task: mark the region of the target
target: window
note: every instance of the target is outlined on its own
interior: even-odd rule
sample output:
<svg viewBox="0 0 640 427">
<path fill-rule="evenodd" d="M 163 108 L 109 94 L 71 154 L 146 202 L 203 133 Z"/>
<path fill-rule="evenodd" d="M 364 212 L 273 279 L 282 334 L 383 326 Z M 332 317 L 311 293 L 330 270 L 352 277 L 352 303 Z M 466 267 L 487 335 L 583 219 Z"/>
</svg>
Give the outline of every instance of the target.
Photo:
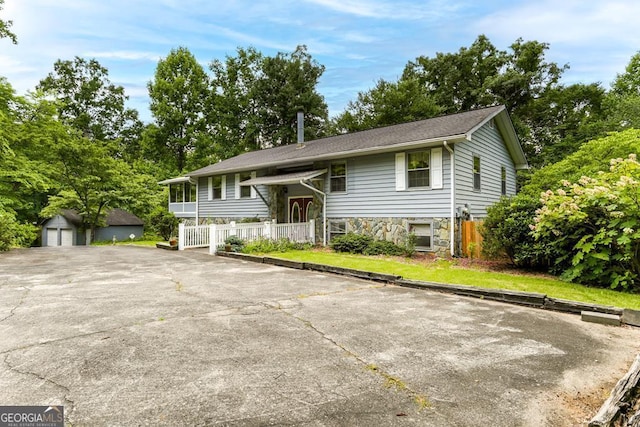
<svg viewBox="0 0 640 427">
<path fill-rule="evenodd" d="M 329 224 L 329 242 L 331 242 L 334 237 L 339 237 L 337 236 L 345 235 L 347 230 L 346 222 L 344 221 L 330 221 Z"/>
<path fill-rule="evenodd" d="M 507 186 L 506 169 L 503 165 L 501 168 L 501 191 L 502 195 L 506 195 L 507 193 Z"/>
<path fill-rule="evenodd" d="M 222 197 L 222 177 L 220 176 L 216 176 L 212 178 L 212 198 L 215 199 L 221 199 Z"/>
<path fill-rule="evenodd" d="M 427 223 L 410 223 L 409 226 L 409 232 L 414 234 L 416 237 L 416 248 L 420 250 L 432 250 L 432 235 L 431 224 Z"/>
<path fill-rule="evenodd" d="M 170 184 L 170 203 L 195 202 L 197 189 L 196 185 L 189 182 L 174 184 Z"/>
<path fill-rule="evenodd" d="M 180 184 L 170 184 L 170 203 L 182 203 L 184 199 L 184 186 L 181 182 Z"/>
<path fill-rule="evenodd" d="M 408 160 L 407 164 L 408 176 L 408 188 L 427 187 L 430 185 L 430 151 L 422 151 L 420 152 L 416 152 L 408 153 Z"/>
<path fill-rule="evenodd" d="M 480 161 L 480 157 L 478 156 L 474 156 L 473 159 L 473 186 L 474 190 L 478 190 L 478 192 L 481 188 L 481 176 Z"/>
<path fill-rule="evenodd" d="M 346 192 L 346 162 L 340 162 L 331 164 L 330 173 L 330 192 Z"/>
<path fill-rule="evenodd" d="M 240 186 L 240 197 L 243 198 L 247 198 L 251 197 L 251 187 L 249 186 Z M 239 173 L 239 178 L 240 182 L 245 181 L 251 179 L 251 173 L 249 172 Z"/>
</svg>

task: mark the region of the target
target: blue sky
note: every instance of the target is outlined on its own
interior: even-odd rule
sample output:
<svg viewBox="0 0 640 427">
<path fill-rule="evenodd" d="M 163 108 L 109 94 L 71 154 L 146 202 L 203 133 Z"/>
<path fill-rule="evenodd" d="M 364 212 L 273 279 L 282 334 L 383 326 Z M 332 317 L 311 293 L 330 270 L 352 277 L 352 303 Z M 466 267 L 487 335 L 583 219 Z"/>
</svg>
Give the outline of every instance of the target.
<svg viewBox="0 0 640 427">
<path fill-rule="evenodd" d="M 312 57 L 326 67 L 318 88 L 328 104 L 331 117 L 340 114 L 359 91 L 367 91 L 378 79 L 397 80 L 407 62 L 421 55 L 433 56 L 438 52 L 453 52 L 468 46 L 482 33 L 497 47 L 504 50 L 518 38 L 549 43 L 548 60 L 571 66 L 561 81 L 567 84 L 601 82 L 606 88 L 640 48 L 640 33 L 637 29 L 640 4 L 637 0 L 580 1 L 574 0 L 482 0 L 282 0 L 276 1 L 226 0 L 6 0 L 0 18 L 15 21 L 12 30 L 18 35 L 19 45 L 13 45 L 6 39 L 0 40 L 0 76 L 6 77 L 19 94 L 25 94 L 52 70 L 56 59 L 71 59 L 75 56 L 96 59 L 108 69 L 111 81 L 124 87 L 131 107 L 138 109 L 145 122 L 150 120 L 146 85 L 153 77 L 157 61 L 178 45 L 187 47 L 206 68 L 211 60 L 235 55 L 237 47 L 254 47 L 266 55 L 293 51 L 298 44 L 306 44 Z"/>
</svg>

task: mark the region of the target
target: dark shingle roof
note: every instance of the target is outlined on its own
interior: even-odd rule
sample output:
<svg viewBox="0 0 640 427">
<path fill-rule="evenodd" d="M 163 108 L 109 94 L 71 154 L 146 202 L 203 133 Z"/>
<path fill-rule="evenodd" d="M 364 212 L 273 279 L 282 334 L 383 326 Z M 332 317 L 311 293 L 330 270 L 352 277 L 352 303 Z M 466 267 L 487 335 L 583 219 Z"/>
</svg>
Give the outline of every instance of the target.
<svg viewBox="0 0 640 427">
<path fill-rule="evenodd" d="M 114 226 L 137 225 L 144 225 L 144 221 L 135 215 L 131 213 L 118 208 L 115 208 L 108 212 L 106 219 L 107 226 Z"/>
<path fill-rule="evenodd" d="M 145 222 L 135 215 L 119 208 L 114 208 L 108 212 L 106 219 L 107 226 L 143 225 Z M 82 218 L 77 211 L 69 209 L 63 209 L 60 214 L 75 226 L 80 226 L 82 223 Z"/>
<path fill-rule="evenodd" d="M 203 176 L 218 173 L 231 172 L 278 165 L 292 164 L 297 162 L 319 160 L 338 157 L 338 156 L 378 150 L 415 142 L 442 140 L 452 137 L 463 137 L 491 118 L 504 111 L 504 106 L 495 106 L 477 110 L 407 123 L 340 135 L 320 139 L 303 143 L 305 147 L 301 148 L 294 144 L 245 153 L 191 172 L 187 176 Z"/>
</svg>

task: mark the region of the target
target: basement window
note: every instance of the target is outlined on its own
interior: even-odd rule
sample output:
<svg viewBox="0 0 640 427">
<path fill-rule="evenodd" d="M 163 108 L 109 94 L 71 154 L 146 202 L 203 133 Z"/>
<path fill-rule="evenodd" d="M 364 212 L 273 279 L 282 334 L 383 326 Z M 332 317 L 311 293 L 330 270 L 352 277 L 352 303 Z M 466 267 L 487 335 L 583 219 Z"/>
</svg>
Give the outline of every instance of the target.
<svg viewBox="0 0 640 427">
<path fill-rule="evenodd" d="M 416 249 L 420 251 L 428 251 L 432 250 L 432 227 L 430 223 L 409 223 L 409 233 L 413 233 L 416 237 Z"/>
</svg>

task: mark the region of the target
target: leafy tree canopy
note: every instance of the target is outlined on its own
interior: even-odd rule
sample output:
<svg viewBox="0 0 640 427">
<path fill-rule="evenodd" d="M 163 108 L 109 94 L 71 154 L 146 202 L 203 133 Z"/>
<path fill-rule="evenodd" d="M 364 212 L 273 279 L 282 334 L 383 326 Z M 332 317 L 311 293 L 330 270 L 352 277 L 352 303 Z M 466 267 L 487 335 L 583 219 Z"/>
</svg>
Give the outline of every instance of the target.
<svg viewBox="0 0 640 427">
<path fill-rule="evenodd" d="M 253 48 L 244 49 L 239 48 L 235 57 L 227 56 L 224 61 L 215 60 L 209 65 L 213 75 L 211 82 L 212 99 L 209 105 L 208 115 L 216 144 L 216 154 L 221 158 L 227 158 L 246 151 L 293 143 L 297 141 L 296 133 L 297 111 L 304 111 L 305 127 L 305 138 L 310 139 L 323 135 L 328 115 L 328 109 L 323 97 L 318 93 L 316 87 L 325 68 L 311 57 L 305 46 L 299 46 L 291 53 L 279 53 L 273 57 L 265 57 Z"/>
<path fill-rule="evenodd" d="M 191 155 L 203 139 L 207 140 L 204 111 L 208 92 L 208 76 L 191 52 L 186 48 L 181 47 L 171 50 L 168 56 L 158 62 L 153 81 L 148 83 L 149 95 L 151 99 L 150 109 L 155 121 L 156 126 L 147 137 L 147 149 L 155 153 L 158 161 L 179 173 L 185 169 Z"/>
<path fill-rule="evenodd" d="M 640 130 L 630 129 L 625 131 L 613 133 L 603 138 L 593 140 L 584 144 L 576 151 L 558 162 L 534 172 L 531 176 L 528 183 L 521 189 L 521 193 L 537 197 L 543 192 L 559 188 L 564 180 L 576 182 L 583 176 L 595 176 L 600 171 L 608 170 L 610 160 L 616 158 L 626 158 L 630 154 L 640 153 Z"/>
<path fill-rule="evenodd" d="M 128 98 L 124 92 L 124 87 L 112 84 L 108 77 L 108 70 L 95 59 L 88 60 L 76 56 L 73 60 L 59 60 L 54 63 L 54 71 L 38 83 L 38 88 L 47 94 L 52 95 L 58 102 L 59 114 L 63 121 L 81 132 L 83 136 L 91 140 L 107 143 L 111 142 L 110 147 L 111 155 L 118 156 L 123 156 L 132 151 L 131 145 L 135 144 L 141 127 L 137 111 L 125 107 L 125 102 Z"/>
<path fill-rule="evenodd" d="M 13 44 L 17 44 L 17 38 L 14 33 L 10 31 L 10 29 L 13 23 L 11 20 L 0 20 L 0 39 L 5 38 L 9 38 Z M 0 0 L 0 12 L 3 8 L 4 0 Z"/>
</svg>

